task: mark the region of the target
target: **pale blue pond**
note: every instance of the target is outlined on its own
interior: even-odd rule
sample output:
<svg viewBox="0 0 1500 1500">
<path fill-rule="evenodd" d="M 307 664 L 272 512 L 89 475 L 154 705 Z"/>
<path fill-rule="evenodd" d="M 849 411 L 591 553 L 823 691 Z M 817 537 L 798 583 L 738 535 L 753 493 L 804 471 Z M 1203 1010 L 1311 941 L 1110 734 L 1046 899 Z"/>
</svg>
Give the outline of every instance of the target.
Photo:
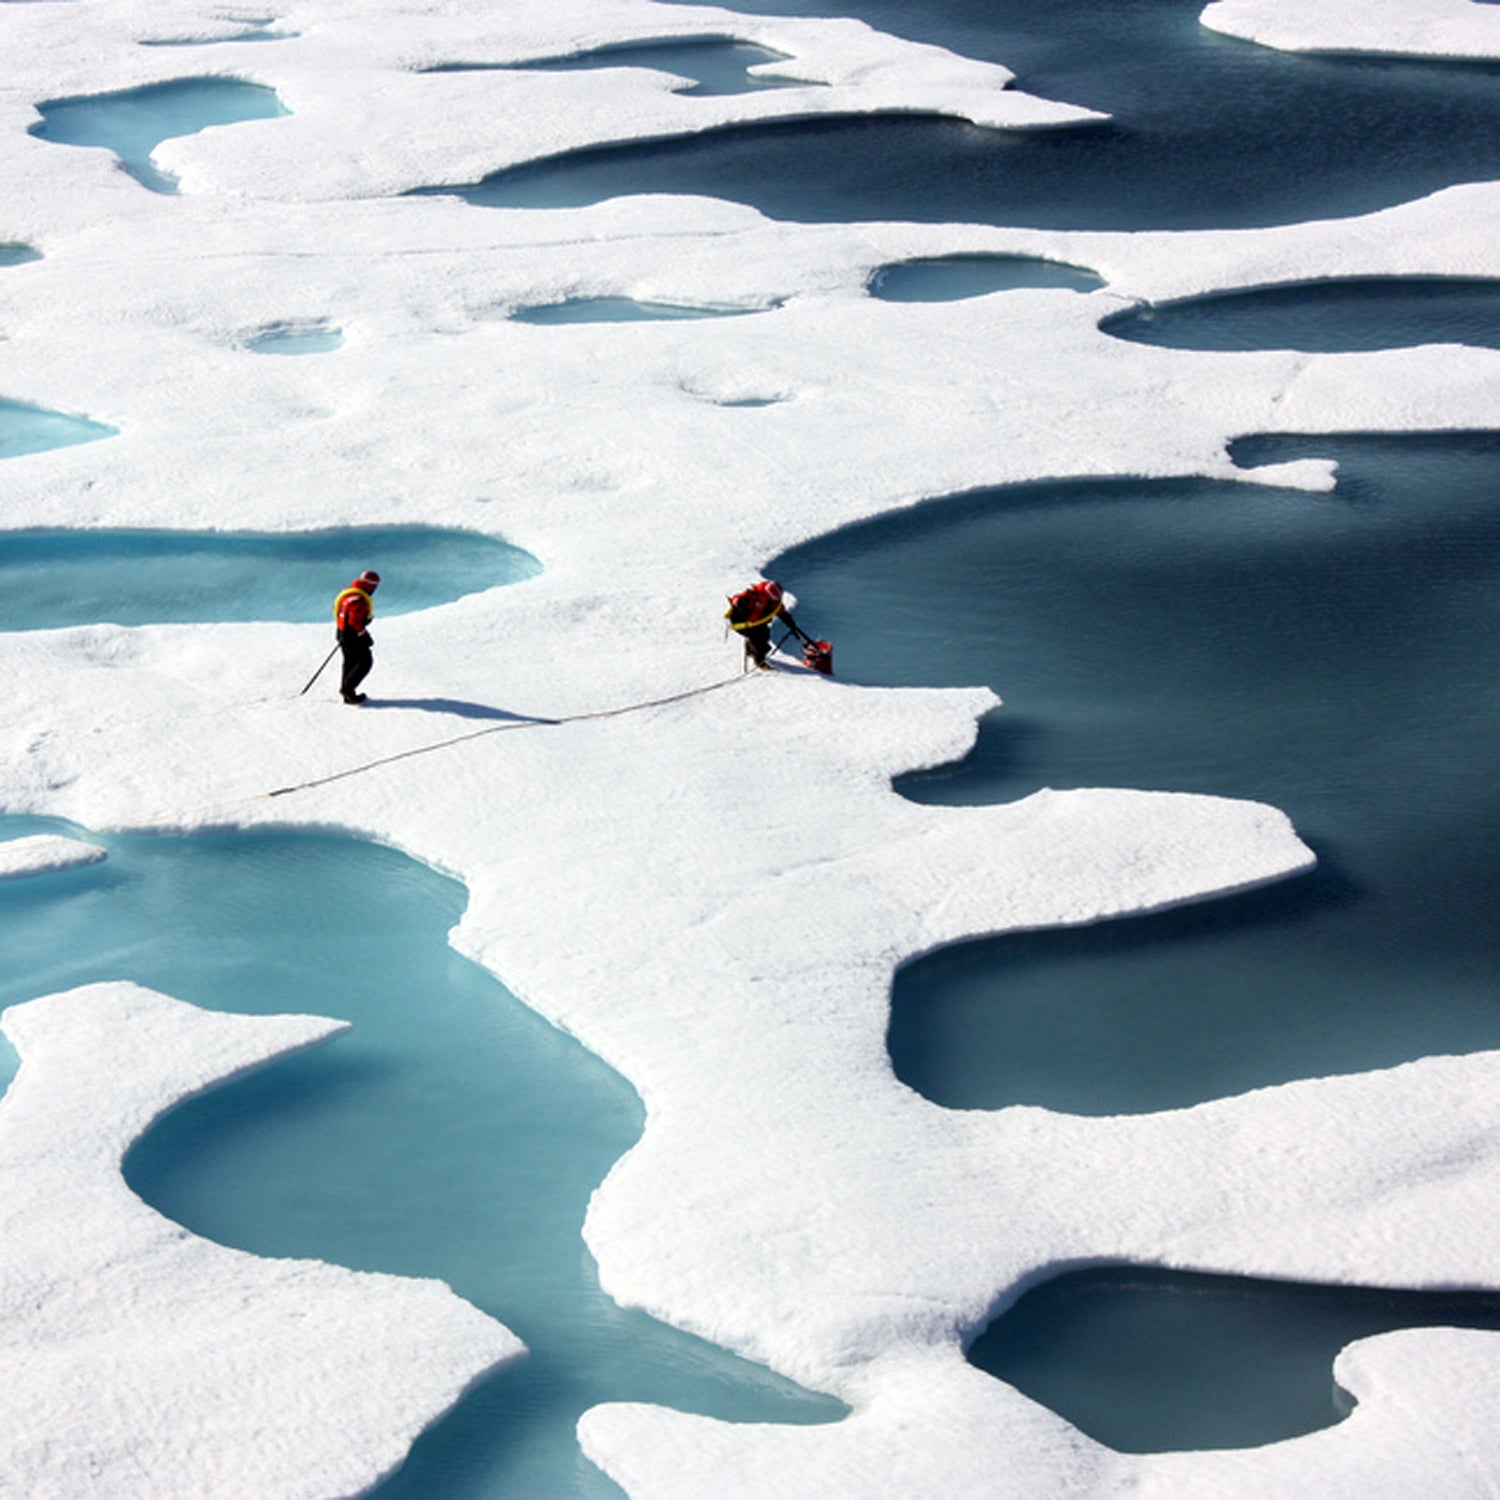
<svg viewBox="0 0 1500 1500">
<path fill-rule="evenodd" d="M 307 355 L 334 352 L 343 346 L 343 335 L 341 329 L 320 325 L 302 325 L 288 324 L 268 328 L 248 341 L 246 347 L 256 353 L 287 356 Z"/>
<path fill-rule="evenodd" d="M 745 315 L 761 309 L 714 308 L 636 300 L 623 297 L 592 297 L 522 308 L 510 315 L 513 321 L 543 325 L 625 322 L 675 321 Z"/>
<path fill-rule="evenodd" d="M 439 1278 L 516 1330 L 532 1348 L 531 1358 L 489 1380 L 419 1442 L 406 1468 L 379 1491 L 389 1497 L 609 1496 L 619 1492 L 581 1457 L 572 1428 L 583 1408 L 604 1400 L 653 1400 L 734 1420 L 829 1421 L 844 1408 L 605 1299 L 579 1235 L 588 1195 L 641 1131 L 641 1104 L 624 1081 L 446 945 L 466 901 L 462 887 L 387 849 L 341 837 L 293 833 L 85 836 L 108 847 L 108 861 L 85 869 L 0 883 L 0 1005 L 98 979 L 129 978 L 208 1008 L 260 1014 L 306 1010 L 355 1022 L 347 1037 L 184 1104 L 145 1136 L 125 1164 L 131 1187 L 164 1213 L 211 1239 L 268 1256 L 318 1257 L 352 1267 Z M 76 830 L 35 819 L 6 819 L 0 835 Z M 0 1081 L 15 1066 L 0 1057 Z"/>
<path fill-rule="evenodd" d="M 1103 286 L 1103 278 L 1083 268 L 1037 258 L 979 254 L 928 258 L 890 264 L 877 270 L 868 284 L 869 294 L 879 299 L 900 302 L 915 302 L 961 300 L 1002 291 L 1032 288 L 1061 288 L 1084 292 Z"/>
<path fill-rule="evenodd" d="M 323 621 L 331 618 L 332 599 L 354 577 L 373 565 L 383 576 L 377 611 L 383 615 L 407 613 L 538 574 L 541 565 L 529 554 L 500 540 L 473 533 L 432 528 L 395 527 L 338 530 L 288 535 L 146 531 L 0 531 L 0 630 L 31 630 L 100 622 L 128 625 L 227 620 Z"/>
<path fill-rule="evenodd" d="M 1333 1380 L 1336 1353 L 1354 1340 L 1408 1327 L 1445 1326 L 1500 1331 L 1500 1296 L 1453 1293 L 1390 1292 L 1114 1267 L 1067 1274 L 1034 1289 L 983 1334 L 969 1350 L 970 1361 L 1051 1407 L 1089 1435 L 1119 1451 L 1146 1452 L 1255 1446 L 1301 1435 L 1331 1425 L 1349 1413 L 1355 1403 Z"/>
<path fill-rule="evenodd" d="M 116 92 L 43 101 L 36 106 L 44 119 L 31 132 L 45 140 L 70 145 L 108 148 L 116 154 L 126 171 L 143 185 L 158 193 L 176 193 L 177 179 L 157 168 L 150 158 L 154 149 L 166 139 L 197 133 L 209 127 L 280 116 L 288 113 L 271 88 L 235 79 L 206 77 L 180 80 Z"/>
<path fill-rule="evenodd" d="M 118 429 L 102 423 L 0 398 L 0 459 L 90 442 L 115 435 Z"/>
<path fill-rule="evenodd" d="M 487 71 L 592 71 L 605 68 L 631 67 L 654 70 L 693 80 L 692 85 L 679 92 L 703 96 L 728 95 L 789 86 L 813 87 L 787 79 L 751 74 L 751 67 L 785 61 L 785 55 L 760 46 L 732 39 L 711 37 L 641 42 L 596 49 L 582 53 L 515 64 L 448 64 L 426 70 L 432 72 Z"/>
<path fill-rule="evenodd" d="M 1300 283 L 1181 300 L 1120 313 L 1101 322 L 1103 331 L 1131 341 L 1188 350 L 1242 350 L 1290 349 L 1314 352 L 1348 352 L 1441 343 L 1500 348 L 1500 281 L 1483 279 L 1392 277 Z"/>
</svg>

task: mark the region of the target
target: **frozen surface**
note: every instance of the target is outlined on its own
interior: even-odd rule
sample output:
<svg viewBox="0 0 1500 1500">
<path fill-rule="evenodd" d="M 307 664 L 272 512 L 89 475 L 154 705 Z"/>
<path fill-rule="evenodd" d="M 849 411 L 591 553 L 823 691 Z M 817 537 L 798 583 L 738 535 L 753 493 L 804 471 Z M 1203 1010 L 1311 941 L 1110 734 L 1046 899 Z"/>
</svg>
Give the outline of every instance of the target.
<svg viewBox="0 0 1500 1500">
<path fill-rule="evenodd" d="M 523 1353 L 519 1339 L 438 1284 L 356 1272 L 314 1262 L 260 1259 L 193 1237 L 140 1202 L 120 1179 L 121 1156 L 155 1117 L 181 1099 L 274 1058 L 313 1046 L 345 1028 L 316 1016 L 253 1018 L 210 1013 L 129 984 L 94 985 L 5 1010 L 3 1028 L 22 1056 L 22 1068 L 0 1106 L 0 1201 L 4 1203 L 0 1258 L 0 1399 L 7 1439 L 0 1453 L 0 1492 L 30 1495 L 327 1495 L 357 1492 L 396 1466 L 421 1428 L 480 1374 Z"/>
<path fill-rule="evenodd" d="M 1202 12 L 1202 23 L 1214 30 L 1289 51 L 1388 54 L 1442 58 L 1500 59 L 1500 10 L 1489 0 L 1320 0 L 1312 5 L 1293 0 L 1216 0 Z"/>
<path fill-rule="evenodd" d="M 0 879 L 10 879 L 71 869 L 102 861 L 106 858 L 106 852 L 98 846 L 85 841 L 52 835 L 34 835 L 0 842 Z"/>
<path fill-rule="evenodd" d="M 923 808 L 894 795 L 891 776 L 963 755 L 992 690 L 862 690 L 795 670 L 742 677 L 720 600 L 793 542 L 943 493 L 1063 474 L 1204 475 L 1256 483 L 1226 453 L 1238 434 L 1500 426 L 1500 353 L 1436 346 L 1361 354 L 1193 354 L 1112 340 L 1096 324 L 1131 303 L 1321 276 L 1488 273 L 1500 217 L 1500 187 L 1471 185 L 1373 216 L 1254 232 L 1090 234 L 933 224 L 784 225 L 707 198 L 621 198 L 584 210 L 501 213 L 404 193 L 582 146 L 817 112 L 937 111 L 992 127 L 1070 126 L 1089 113 L 1006 87 L 1009 74 L 837 20 L 762 19 L 674 7 L 673 33 L 735 37 L 779 52 L 814 88 L 695 99 L 658 73 L 420 72 L 447 63 L 506 63 L 664 36 L 663 8 L 643 3 L 290 7 L 275 45 L 231 49 L 236 75 L 274 89 L 292 113 L 168 141 L 155 154 L 182 196 L 148 194 L 101 151 L 62 148 L 28 134 L 36 101 L 202 74 L 193 50 L 133 44 L 244 29 L 192 4 L 93 0 L 0 9 L 11 64 L 0 90 L 0 236 L 44 251 L 0 277 L 6 397 L 106 420 L 118 437 L 5 460 L 0 525 L 268 530 L 416 523 L 486 530 L 536 554 L 541 576 L 377 624 L 376 712 L 297 692 L 327 648 L 327 627 L 246 623 L 228 598 L 221 625 L 79 628 L 1 637 L 0 805 L 99 827 L 297 824 L 353 828 L 463 877 L 473 898 L 454 941 L 629 1078 L 647 1104 L 647 1132 L 595 1195 L 585 1232 L 608 1292 L 852 1403 L 850 1419 L 819 1430 L 721 1424 L 646 1407 L 595 1408 L 581 1428 L 588 1454 L 639 1495 L 1250 1493 L 1487 1493 L 1500 1353 L 1485 1336 L 1431 1333 L 1371 1340 L 1340 1360 L 1360 1409 L 1336 1431 L 1250 1453 L 1122 1459 L 963 1362 L 960 1344 L 1039 1275 L 1098 1258 L 1395 1285 L 1492 1284 L 1500 1167 L 1495 1056 L 1429 1060 L 1373 1076 L 1306 1082 L 1131 1121 L 940 1110 L 895 1082 L 883 1044 L 891 974 L 916 954 L 978 933 L 1095 921 L 1252 887 L 1305 868 L 1312 856 L 1274 808 L 1212 797 L 1114 790 L 1045 791 L 1007 807 Z M 123 1193 L 118 1153 L 156 1111 L 215 1078 L 327 1034 L 329 1023 L 214 1018 L 129 989 L 102 989 L 13 1012 L 27 1066 L 4 1106 L 12 1356 L 30 1372 L 57 1359 L 56 1380 L 19 1384 L 12 1433 L 71 1432 L 49 1460 L 17 1438 L 6 1459 L 23 1481 L 66 1462 L 57 1492 L 79 1492 L 87 1464 L 146 1454 L 146 1491 L 191 1493 L 182 1464 L 211 1463 L 219 1492 L 344 1494 L 392 1466 L 410 1435 L 515 1343 L 439 1288 L 254 1259 L 188 1239 Z M 1030 289 L 955 303 L 893 304 L 864 295 L 878 266 L 959 255 L 1041 256 L 1099 272 L 1103 290 Z M 591 296 L 755 311 L 760 317 L 536 327 L 509 318 L 516 308 Z M 345 347 L 330 359 L 250 359 L 244 331 L 286 325 L 340 327 Z M 1278 481 L 1325 487 L 1330 466 L 1315 458 L 1275 469 Z M 213 1334 L 244 1295 L 250 1338 Z M 230 1436 L 260 1427 L 281 1434 L 271 1453 Z M 163 1382 L 147 1404 L 138 1360 L 150 1354 Z M 130 1360 L 100 1366 L 102 1328 Z M 530 718 L 475 726 L 474 708 Z"/>
</svg>

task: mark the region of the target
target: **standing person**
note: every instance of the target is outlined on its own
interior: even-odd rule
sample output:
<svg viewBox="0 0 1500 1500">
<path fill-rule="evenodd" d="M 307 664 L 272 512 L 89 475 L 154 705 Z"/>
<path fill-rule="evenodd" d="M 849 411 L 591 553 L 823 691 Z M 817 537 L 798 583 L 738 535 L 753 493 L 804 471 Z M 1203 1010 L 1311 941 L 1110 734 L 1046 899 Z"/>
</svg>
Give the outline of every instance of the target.
<svg viewBox="0 0 1500 1500">
<path fill-rule="evenodd" d="M 367 628 L 373 617 L 372 596 L 380 581 L 380 574 L 368 569 L 338 595 L 334 605 L 337 639 L 343 658 L 341 692 L 345 704 L 365 703 L 367 695 L 357 689 L 373 667 L 373 642 Z"/>
<path fill-rule="evenodd" d="M 778 582 L 760 581 L 730 599 L 724 616 L 730 628 L 741 634 L 744 640 L 747 661 L 762 669 L 768 668 L 772 620 L 780 616 L 795 634 L 797 628 L 783 601 L 783 591 Z"/>
</svg>

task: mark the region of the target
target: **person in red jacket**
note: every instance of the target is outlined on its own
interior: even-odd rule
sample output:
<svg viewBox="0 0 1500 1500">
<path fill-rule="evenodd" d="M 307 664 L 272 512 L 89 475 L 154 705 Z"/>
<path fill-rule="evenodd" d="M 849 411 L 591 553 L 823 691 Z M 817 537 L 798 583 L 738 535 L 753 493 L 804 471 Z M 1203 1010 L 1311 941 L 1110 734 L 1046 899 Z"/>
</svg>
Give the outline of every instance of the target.
<svg viewBox="0 0 1500 1500">
<path fill-rule="evenodd" d="M 771 642 L 771 624 L 777 617 L 781 617 L 795 634 L 797 628 L 783 602 L 783 591 L 778 582 L 760 581 L 730 598 L 725 615 L 731 629 L 742 634 L 747 661 L 762 669 L 767 668 Z"/>
<path fill-rule="evenodd" d="M 372 596 L 380 581 L 380 574 L 368 569 L 338 595 L 334 605 L 337 639 L 343 658 L 341 692 L 345 704 L 365 703 L 367 695 L 357 689 L 373 667 L 373 640 L 367 630 L 373 615 Z"/>
</svg>

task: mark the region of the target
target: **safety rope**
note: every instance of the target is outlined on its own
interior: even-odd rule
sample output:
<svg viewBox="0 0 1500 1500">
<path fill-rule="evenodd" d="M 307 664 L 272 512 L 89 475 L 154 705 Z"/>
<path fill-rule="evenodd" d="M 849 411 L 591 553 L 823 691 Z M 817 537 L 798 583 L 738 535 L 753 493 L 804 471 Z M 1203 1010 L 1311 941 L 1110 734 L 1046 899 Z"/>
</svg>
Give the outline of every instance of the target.
<svg viewBox="0 0 1500 1500">
<path fill-rule="evenodd" d="M 272 798 L 333 783 L 393 763 L 446 748 L 495 733 L 542 727 L 554 727 L 573 723 L 610 718 L 672 704 L 724 688 L 746 680 L 741 673 L 712 683 L 664 697 L 614 708 L 551 719 L 530 719 L 494 725 L 384 757 L 312 780 L 276 789 L 259 795 Z"/>
</svg>

